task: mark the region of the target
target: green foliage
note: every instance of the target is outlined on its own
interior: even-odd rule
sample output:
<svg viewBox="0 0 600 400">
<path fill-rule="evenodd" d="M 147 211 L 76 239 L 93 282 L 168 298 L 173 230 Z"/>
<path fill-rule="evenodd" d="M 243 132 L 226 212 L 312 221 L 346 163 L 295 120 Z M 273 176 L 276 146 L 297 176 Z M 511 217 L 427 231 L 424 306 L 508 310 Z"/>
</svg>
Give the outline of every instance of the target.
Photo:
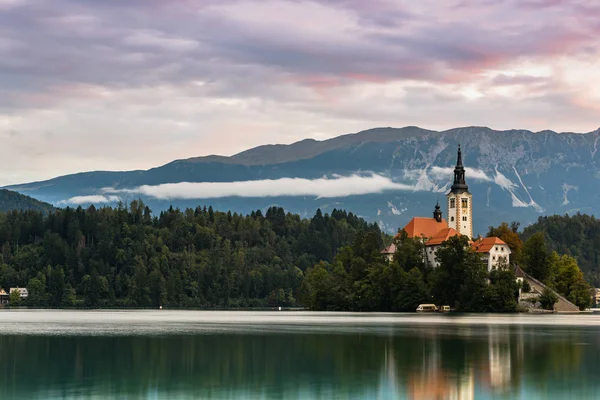
<svg viewBox="0 0 600 400">
<path fill-rule="evenodd" d="M 368 223 L 352 214 L 337 209 L 326 215 L 318 210 L 313 219 L 303 219 L 276 207 L 246 215 L 216 211 L 209 207 L 181 210 L 171 208 L 154 217 L 142 201 L 134 201 L 127 207 L 121 205 L 116 208 L 67 208 L 46 214 L 30 211 L 12 211 L 0 215 L 0 287 L 28 287 L 30 295 L 24 305 L 35 307 L 234 307 L 265 307 L 271 305 L 298 306 L 298 293 L 307 268 L 321 261 L 330 265 L 341 247 L 353 245 L 359 258 L 347 261 L 348 272 L 365 279 L 364 263 L 378 259 L 383 237 L 377 225 Z"/>
<path fill-rule="evenodd" d="M 426 303 L 430 303 L 432 299 L 429 293 L 429 289 L 420 270 L 416 267 L 407 272 L 400 270 L 400 282 L 399 289 L 394 300 L 394 309 L 398 311 L 415 311 L 419 304 Z"/>
<path fill-rule="evenodd" d="M 425 255 L 425 248 L 424 241 L 419 238 L 408 238 L 406 231 L 401 231 L 398 238 L 396 240 L 396 251 L 394 255 L 394 262 L 397 263 L 400 268 L 407 272 L 417 267 L 421 272 L 426 272 Z"/>
<path fill-rule="evenodd" d="M 19 291 L 16 290 L 9 294 L 9 304 L 12 306 L 16 306 L 20 304 L 21 302 L 21 297 Z"/>
<path fill-rule="evenodd" d="M 432 273 L 432 290 L 434 298 L 441 304 L 449 305 L 463 311 L 485 311 L 484 294 L 486 283 L 487 271 L 479 256 L 471 250 L 467 236 L 454 236 L 444 242 L 437 252 L 437 258 L 440 264 Z"/>
<path fill-rule="evenodd" d="M 526 242 L 524 248 L 524 258 L 528 272 L 536 278 L 540 280 L 583 310 L 591 306 L 591 287 L 585 280 L 584 275 L 578 265 L 577 260 L 573 257 L 567 254 L 560 256 L 556 251 L 549 253 L 546 243 L 544 232 L 535 232 Z"/>
<path fill-rule="evenodd" d="M 523 280 L 521 285 L 521 289 L 523 293 L 527 293 L 531 292 L 531 287 L 528 281 L 527 280 Z"/>
<path fill-rule="evenodd" d="M 541 295 L 539 297 L 539 301 L 543 309 L 548 310 L 553 310 L 554 306 L 554 304 L 558 301 L 558 297 L 556 295 L 550 288 L 546 287 L 543 291 Z"/>
<path fill-rule="evenodd" d="M 543 232 L 538 232 L 534 234 L 525 242 L 523 250 L 523 259 L 525 270 L 535 278 L 547 284 L 551 278 L 551 272 L 549 262 L 550 255 L 546 245 Z"/>
<path fill-rule="evenodd" d="M 567 254 L 577 259 L 578 264 L 583 272 L 587 280 L 596 287 L 600 287 L 600 220 L 592 216 L 579 213 L 571 216 L 567 215 L 561 216 L 557 215 L 540 217 L 536 223 L 531 225 L 524 229 L 523 234 L 523 238 L 529 238 L 533 235 L 539 232 L 543 232 L 545 236 L 547 244 L 550 250 L 555 251 L 559 254 Z"/>
<path fill-rule="evenodd" d="M 512 270 L 508 269 L 500 269 L 491 271 L 489 278 L 490 281 L 485 290 L 485 295 L 486 311 L 491 312 L 516 312 L 518 303 L 518 291 L 519 287 L 514 274 Z"/>
<path fill-rule="evenodd" d="M 48 296 L 46 292 L 45 278 L 42 275 L 41 278 L 34 278 L 30 279 L 27 285 L 28 292 L 28 296 L 26 299 L 26 304 L 29 306 L 40 307 L 44 307 L 48 305 Z"/>
<path fill-rule="evenodd" d="M 583 310 L 591 306 L 591 288 L 584 278 L 583 274 L 578 265 L 576 259 L 568 255 L 560 256 L 554 251 L 549 258 L 551 274 L 552 278 L 551 285 L 556 291 Z"/>
<path fill-rule="evenodd" d="M 331 264 L 322 262 L 307 270 L 302 287 L 301 303 L 314 310 L 397 311 L 414 312 L 419 304 L 432 302 L 441 305 L 451 305 L 462 311 L 479 312 L 516 312 L 517 306 L 518 286 L 513 272 L 508 268 L 492 272 L 488 286 L 488 275 L 480 256 L 473 252 L 466 237 L 454 237 L 445 242 L 438 251 L 440 267 L 432 271 L 428 270 L 423 260 L 423 242 L 401 234 L 395 241 L 398 249 L 394 261 L 389 263 L 373 250 L 373 238 L 368 235 L 359 235 L 353 245 L 342 248 Z"/>
</svg>

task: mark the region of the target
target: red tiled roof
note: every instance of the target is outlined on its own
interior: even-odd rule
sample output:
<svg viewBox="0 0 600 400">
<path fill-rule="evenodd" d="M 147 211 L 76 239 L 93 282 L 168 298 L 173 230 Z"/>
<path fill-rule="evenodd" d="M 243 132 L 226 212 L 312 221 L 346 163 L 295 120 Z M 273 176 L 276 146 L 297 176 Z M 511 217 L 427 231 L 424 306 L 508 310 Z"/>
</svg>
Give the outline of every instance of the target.
<svg viewBox="0 0 600 400">
<path fill-rule="evenodd" d="M 472 246 L 475 251 L 479 253 L 488 253 L 496 245 L 506 245 L 506 243 L 497 237 L 489 237 L 487 238 L 481 238 L 472 243 Z"/>
<path fill-rule="evenodd" d="M 448 228 L 447 221 L 443 219 L 440 223 L 434 218 L 418 217 L 414 217 L 403 229 L 408 233 L 408 238 L 418 237 L 431 238 L 442 229 Z"/>
<path fill-rule="evenodd" d="M 439 245 L 449 239 L 449 238 L 460 234 L 459 232 L 452 228 L 444 228 L 439 231 L 434 235 L 431 238 L 431 239 L 426 242 L 426 246 Z"/>
<path fill-rule="evenodd" d="M 391 245 L 387 247 L 383 250 L 382 249 L 381 254 L 393 254 L 396 252 L 396 248 L 395 244 L 392 243 Z"/>
</svg>

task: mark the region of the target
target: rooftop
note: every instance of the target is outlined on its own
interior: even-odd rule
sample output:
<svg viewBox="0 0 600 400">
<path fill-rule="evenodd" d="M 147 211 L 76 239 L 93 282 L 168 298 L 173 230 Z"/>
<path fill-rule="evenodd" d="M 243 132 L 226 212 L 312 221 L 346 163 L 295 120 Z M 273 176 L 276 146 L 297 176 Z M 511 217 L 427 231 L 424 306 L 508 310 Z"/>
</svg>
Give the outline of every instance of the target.
<svg viewBox="0 0 600 400">
<path fill-rule="evenodd" d="M 475 251 L 479 253 L 488 253 L 494 246 L 499 245 L 506 245 L 506 243 L 497 237 L 489 237 L 485 238 L 481 238 L 472 243 L 472 246 Z M 510 249 L 508 249 L 509 255 L 510 253 Z"/>
<path fill-rule="evenodd" d="M 447 221 L 443 218 L 441 222 L 437 222 L 435 218 L 419 217 L 415 217 L 403 228 L 407 233 L 409 238 L 419 237 L 430 238 L 437 234 L 440 230 L 448 228 Z"/>
<path fill-rule="evenodd" d="M 451 237 L 458 235 L 460 235 L 460 233 L 454 229 L 446 227 L 446 228 L 440 230 L 431 237 L 431 239 L 426 242 L 426 246 L 440 245 Z"/>
<path fill-rule="evenodd" d="M 381 254 L 393 254 L 396 252 L 396 248 L 395 244 L 392 243 L 391 245 L 387 247 L 383 250 L 382 249 Z"/>
</svg>

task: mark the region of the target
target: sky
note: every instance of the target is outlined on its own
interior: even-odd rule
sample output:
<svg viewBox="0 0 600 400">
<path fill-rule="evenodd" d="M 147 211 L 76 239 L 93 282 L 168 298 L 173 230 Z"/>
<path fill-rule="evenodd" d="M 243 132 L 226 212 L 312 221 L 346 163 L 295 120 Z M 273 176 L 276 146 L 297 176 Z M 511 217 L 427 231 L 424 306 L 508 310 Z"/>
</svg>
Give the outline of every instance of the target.
<svg viewBox="0 0 600 400">
<path fill-rule="evenodd" d="M 439 130 L 474 125 L 502 129 L 520 129 L 589 132 L 600 128 L 600 3 L 596 0 L 313 0 L 0 0 L 0 185 L 28 182 L 80 171 L 147 169 L 178 159 L 213 154 L 230 155 L 261 144 L 290 143 L 307 138 L 320 140 L 375 127 L 412 125 Z"/>
</svg>

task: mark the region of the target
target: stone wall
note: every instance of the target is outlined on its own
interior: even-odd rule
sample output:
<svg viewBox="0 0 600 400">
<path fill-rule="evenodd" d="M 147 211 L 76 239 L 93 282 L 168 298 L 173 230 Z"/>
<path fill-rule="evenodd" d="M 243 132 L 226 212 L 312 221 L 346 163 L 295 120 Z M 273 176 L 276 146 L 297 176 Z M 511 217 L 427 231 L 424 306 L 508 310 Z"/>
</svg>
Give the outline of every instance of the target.
<svg viewBox="0 0 600 400">
<path fill-rule="evenodd" d="M 555 312 L 566 313 L 576 313 L 580 312 L 579 308 L 574 304 L 569 301 L 565 298 L 554 291 L 553 291 L 558 297 L 558 302 L 555 304 L 554 309 Z M 525 278 L 531 287 L 533 292 L 534 297 L 542 293 L 547 286 L 542 283 L 536 279 L 525 273 Z M 525 300 L 527 296 L 532 295 L 532 293 L 522 293 L 519 300 L 521 305 L 521 300 Z M 522 302 L 525 304 L 525 301 Z"/>
</svg>

